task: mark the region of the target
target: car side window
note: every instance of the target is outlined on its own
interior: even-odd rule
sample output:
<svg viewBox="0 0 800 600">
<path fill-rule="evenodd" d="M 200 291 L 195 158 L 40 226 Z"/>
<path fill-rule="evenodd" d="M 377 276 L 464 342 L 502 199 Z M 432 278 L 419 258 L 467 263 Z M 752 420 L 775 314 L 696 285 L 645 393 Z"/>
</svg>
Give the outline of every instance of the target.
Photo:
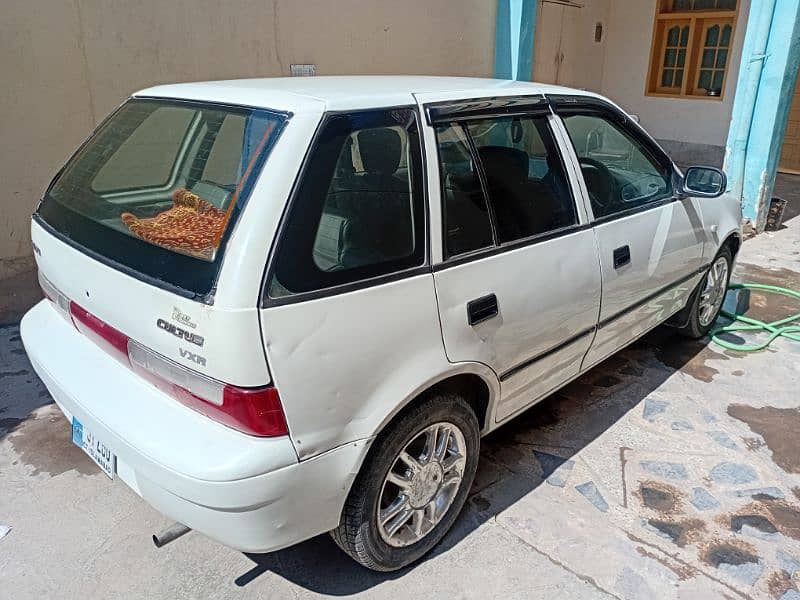
<svg viewBox="0 0 800 600">
<path fill-rule="evenodd" d="M 562 159 L 545 116 L 495 118 L 469 122 L 468 127 L 482 165 L 491 206 L 496 221 L 497 237 L 501 244 L 560 229 L 577 223 L 576 209 Z"/>
<path fill-rule="evenodd" d="M 268 292 L 272 298 L 328 288 L 395 272 L 423 264 L 425 255 L 424 212 L 420 144 L 415 112 L 408 108 L 334 115 L 328 118 L 319 133 L 304 167 L 276 253 Z"/>
<path fill-rule="evenodd" d="M 450 257 L 483 248 L 523 239 L 569 226 L 577 223 L 577 213 L 562 159 L 545 116 L 476 119 L 465 124 L 452 123 L 436 127 L 442 185 L 445 249 L 446 256 Z"/>
<path fill-rule="evenodd" d="M 471 153 L 467 132 L 460 124 L 444 124 L 436 127 L 443 207 L 445 255 L 451 257 L 494 245 L 491 220 L 476 164 Z"/>
<path fill-rule="evenodd" d="M 672 196 L 672 170 L 660 163 L 646 145 L 610 117 L 602 114 L 568 114 L 562 118 L 575 149 L 587 189 L 595 218 L 604 217 Z"/>
</svg>

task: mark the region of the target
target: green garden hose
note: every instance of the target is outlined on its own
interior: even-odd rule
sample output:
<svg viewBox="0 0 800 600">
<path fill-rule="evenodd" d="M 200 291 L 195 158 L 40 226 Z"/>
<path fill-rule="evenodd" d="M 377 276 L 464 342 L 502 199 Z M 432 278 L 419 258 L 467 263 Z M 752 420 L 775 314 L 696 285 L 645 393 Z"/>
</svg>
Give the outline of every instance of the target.
<svg viewBox="0 0 800 600">
<path fill-rule="evenodd" d="M 712 330 L 709 335 L 715 343 L 727 349 L 744 352 L 750 352 L 762 350 L 772 343 L 777 337 L 783 337 L 800 342 L 800 313 L 775 321 L 768 323 L 742 315 L 729 312 L 723 309 L 719 314 L 733 321 L 730 324 L 718 327 Z M 733 283 L 729 285 L 729 289 L 747 289 L 782 294 L 800 300 L 800 292 L 786 288 L 763 284 Z M 719 338 L 720 334 L 744 332 L 759 332 L 761 331 L 768 332 L 769 336 L 758 344 L 735 343 Z"/>
</svg>

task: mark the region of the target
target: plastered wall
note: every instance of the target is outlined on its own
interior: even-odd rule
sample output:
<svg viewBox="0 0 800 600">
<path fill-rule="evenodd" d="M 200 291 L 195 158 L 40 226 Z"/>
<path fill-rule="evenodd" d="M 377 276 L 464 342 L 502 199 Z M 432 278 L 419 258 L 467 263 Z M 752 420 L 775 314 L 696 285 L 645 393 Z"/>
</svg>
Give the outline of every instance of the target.
<svg viewBox="0 0 800 600">
<path fill-rule="evenodd" d="M 496 2 L 490 0 L 389 0 L 138 0 L 4 0 L 0 18 L 0 78 L 4 88 L 0 96 L 0 137 L 3 147 L 0 175 L 0 279 L 20 266 L 12 258 L 30 255 L 29 216 L 50 178 L 92 128 L 131 92 L 157 83 L 243 77 L 289 75 L 290 63 L 315 63 L 319 74 L 433 74 L 487 76 L 492 75 Z"/>
</svg>

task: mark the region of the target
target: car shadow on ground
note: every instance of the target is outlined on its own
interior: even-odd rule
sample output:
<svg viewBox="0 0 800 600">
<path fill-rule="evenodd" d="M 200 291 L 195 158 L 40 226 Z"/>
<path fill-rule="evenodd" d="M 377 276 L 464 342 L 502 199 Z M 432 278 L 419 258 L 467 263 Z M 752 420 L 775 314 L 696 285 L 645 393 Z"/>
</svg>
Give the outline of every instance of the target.
<svg viewBox="0 0 800 600">
<path fill-rule="evenodd" d="M 52 398 L 33 370 L 23 347 L 18 326 L 13 324 L 0 325 L 0 442 L 31 416 L 36 410 L 53 402 Z"/>
<path fill-rule="evenodd" d="M 540 402 L 482 440 L 481 458 L 475 483 L 465 507 L 453 528 L 430 554 L 418 564 L 393 573 L 376 573 L 361 567 L 339 550 L 328 535 L 322 535 L 287 549 L 267 554 L 246 554 L 254 564 L 250 570 L 236 577 L 235 585 L 245 586 L 255 581 L 264 573 L 271 572 L 315 593 L 341 596 L 362 592 L 385 581 L 401 577 L 434 557 L 447 553 L 473 531 L 540 486 L 553 471 L 609 429 L 678 370 L 703 381 L 710 381 L 716 371 L 704 363 L 710 358 L 724 357 L 708 347 L 708 340 L 692 341 L 681 337 L 672 330 L 662 326 L 626 349 L 613 356 L 561 390 Z M 537 460 L 534 451 L 546 454 L 556 460 Z M 491 503 L 483 496 L 486 491 L 491 491 Z"/>
</svg>

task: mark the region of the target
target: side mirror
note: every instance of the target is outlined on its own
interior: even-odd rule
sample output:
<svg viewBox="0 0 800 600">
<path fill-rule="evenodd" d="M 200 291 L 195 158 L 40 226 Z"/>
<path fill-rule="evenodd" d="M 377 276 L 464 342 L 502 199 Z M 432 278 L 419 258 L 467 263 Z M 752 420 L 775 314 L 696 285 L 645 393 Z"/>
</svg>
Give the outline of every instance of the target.
<svg viewBox="0 0 800 600">
<path fill-rule="evenodd" d="M 712 167 L 695 166 L 687 168 L 681 186 L 684 195 L 689 196 L 708 198 L 715 198 L 720 196 L 726 191 L 727 183 L 727 179 L 725 173 L 719 169 Z"/>
</svg>

